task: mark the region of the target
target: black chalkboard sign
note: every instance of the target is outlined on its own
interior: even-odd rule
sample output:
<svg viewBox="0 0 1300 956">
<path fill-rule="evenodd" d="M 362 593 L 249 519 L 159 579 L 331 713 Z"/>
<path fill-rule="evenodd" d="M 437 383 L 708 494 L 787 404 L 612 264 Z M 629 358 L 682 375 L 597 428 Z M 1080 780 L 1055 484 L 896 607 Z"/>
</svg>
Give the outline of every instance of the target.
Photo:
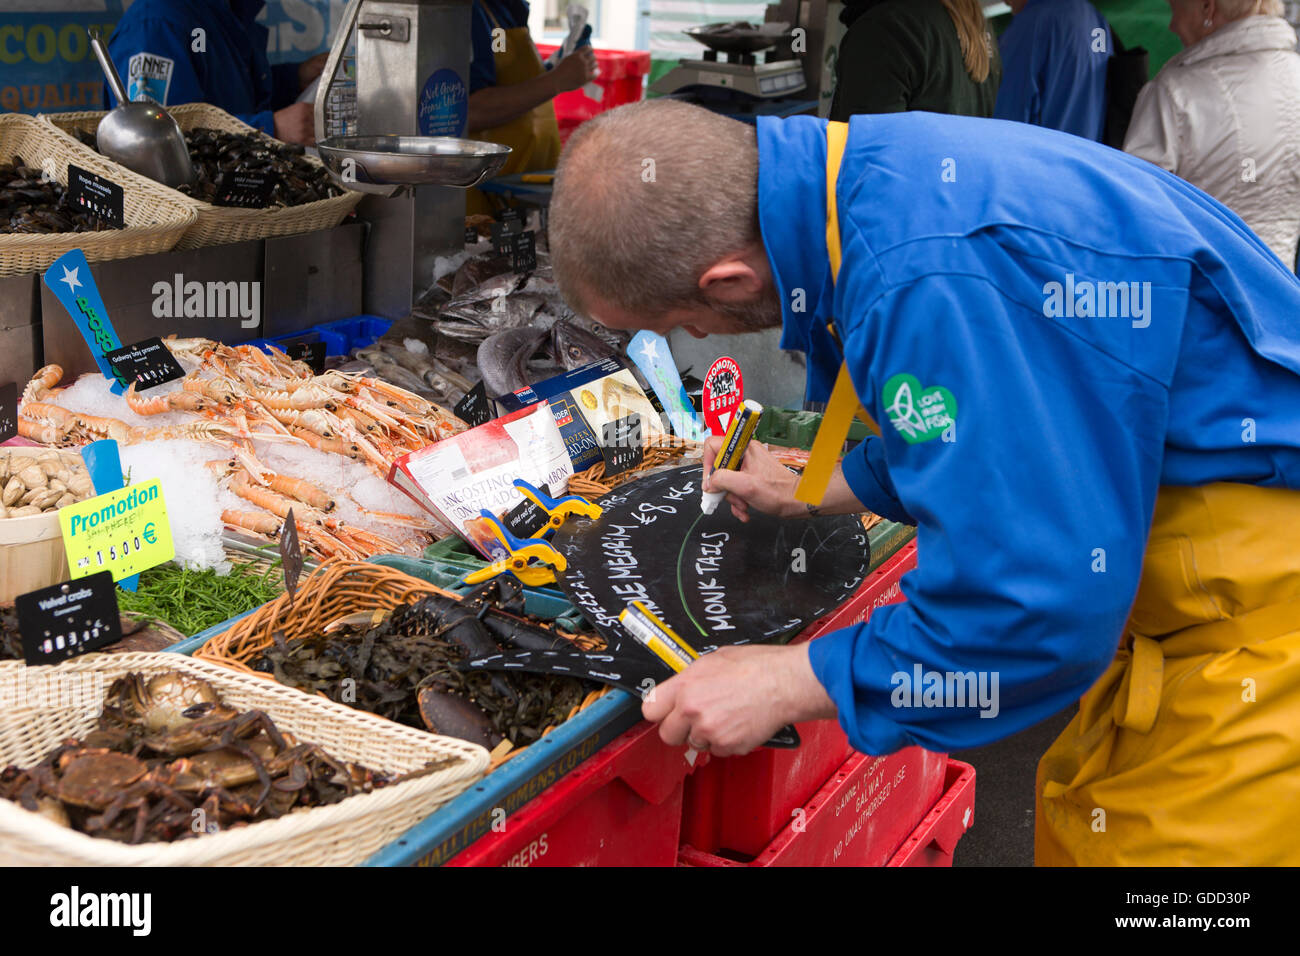
<svg viewBox="0 0 1300 956">
<path fill-rule="evenodd" d="M 523 230 L 522 222 L 516 219 L 493 223 L 490 228 L 491 240 L 496 254 L 509 255 L 514 248 L 515 240 Z"/>
<path fill-rule="evenodd" d="M 537 269 L 536 246 L 535 232 L 527 231 L 516 236 L 507 253 L 511 260 L 511 267 L 514 272 L 529 272 Z"/>
<path fill-rule="evenodd" d="M 557 532 L 553 544 L 565 555 L 569 567 L 557 575 L 562 589 L 615 648 L 629 641 L 616 617 L 632 599 L 644 600 L 665 622 L 702 653 L 723 645 L 776 640 L 788 637 L 841 604 L 861 585 L 871 564 L 868 537 L 859 519 L 852 516 L 830 516 L 785 521 L 753 511 L 749 522 L 741 523 L 724 507 L 707 516 L 700 510 L 702 469 L 694 466 L 660 473 L 622 487 L 598 501 L 605 510 L 598 522 L 573 516 Z"/>
<path fill-rule="evenodd" d="M 64 202 L 79 210 L 88 212 L 113 228 L 120 229 L 124 227 L 124 192 L 120 184 L 69 163 L 68 168 L 68 184 Z"/>
<path fill-rule="evenodd" d="M 518 538 L 525 539 L 530 538 L 543 528 L 549 520 L 549 515 L 541 506 L 527 498 L 525 498 L 513 508 L 507 512 L 502 520 L 507 530 Z"/>
<path fill-rule="evenodd" d="M 596 522 L 572 515 L 555 534 L 552 544 L 567 558 L 567 570 L 557 572 L 558 584 L 608 642 L 606 651 L 585 655 L 506 654 L 474 662 L 475 667 L 569 673 L 589 664 L 588 676 L 631 689 L 672 675 L 625 631 L 617 616 L 632 600 L 640 600 L 701 654 L 725 645 L 778 641 L 789 638 L 848 599 L 862 583 L 870 567 L 870 545 L 860 519 L 848 515 L 784 521 L 753 511 L 750 522 L 738 522 L 727 508 L 706 516 L 700 509 L 702 468 L 694 466 L 663 472 L 623 486 L 598 501 L 604 510 Z"/>
<path fill-rule="evenodd" d="M 183 377 L 185 372 L 168 348 L 163 345 L 161 338 L 157 336 L 105 353 L 106 358 L 120 382 L 125 386 L 135 381 L 137 392 L 142 391 Z"/>
</svg>

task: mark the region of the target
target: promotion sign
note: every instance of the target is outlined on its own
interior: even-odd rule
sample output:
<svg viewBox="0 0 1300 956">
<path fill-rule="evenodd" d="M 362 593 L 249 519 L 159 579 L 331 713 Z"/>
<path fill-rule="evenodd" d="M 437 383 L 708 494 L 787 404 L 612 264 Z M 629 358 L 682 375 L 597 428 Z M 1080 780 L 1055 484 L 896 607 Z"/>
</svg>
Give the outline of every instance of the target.
<svg viewBox="0 0 1300 956">
<path fill-rule="evenodd" d="M 724 435 L 736 410 L 744 399 L 743 379 L 739 365 L 733 358 L 725 356 L 718 359 L 710 366 L 703 383 L 702 410 L 705 421 L 714 435 Z"/>
<path fill-rule="evenodd" d="M 62 508 L 57 512 L 72 580 L 102 571 L 111 571 L 116 582 L 170 560 L 174 557 L 174 546 L 159 480 L 155 479 L 145 483 L 133 485 Z"/>
<path fill-rule="evenodd" d="M 122 381 L 106 355 L 121 348 L 122 344 L 109 320 L 103 301 L 91 275 L 89 265 L 82 250 L 73 248 L 55 260 L 43 276 L 43 281 L 67 311 L 86 342 L 97 365 L 106 377 L 114 381 L 112 389 L 117 394 L 124 392 L 129 383 Z"/>
</svg>

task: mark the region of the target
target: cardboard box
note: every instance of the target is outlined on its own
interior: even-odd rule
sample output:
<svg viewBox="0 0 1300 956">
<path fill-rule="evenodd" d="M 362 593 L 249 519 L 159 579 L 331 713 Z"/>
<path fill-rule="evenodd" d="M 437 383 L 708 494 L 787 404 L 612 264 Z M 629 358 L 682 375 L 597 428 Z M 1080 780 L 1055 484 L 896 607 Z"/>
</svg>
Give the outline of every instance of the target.
<svg viewBox="0 0 1300 956">
<path fill-rule="evenodd" d="M 573 470 L 565 446 L 549 412 L 536 405 L 497 419 L 399 458 L 393 465 L 387 479 L 492 561 L 507 557 L 505 550 L 487 530 L 480 511 L 487 510 L 499 518 L 525 499 L 512 482 L 518 477 L 541 489 L 551 488 L 551 494 L 563 494 Z"/>
<path fill-rule="evenodd" d="M 568 372 L 498 398 L 498 403 L 509 413 L 547 400 L 577 473 L 602 461 L 602 437 L 604 426 L 634 413 L 639 414 L 642 425 L 642 445 L 649 437 L 667 433 L 663 420 L 632 372 L 617 359 L 609 358 Z"/>
</svg>

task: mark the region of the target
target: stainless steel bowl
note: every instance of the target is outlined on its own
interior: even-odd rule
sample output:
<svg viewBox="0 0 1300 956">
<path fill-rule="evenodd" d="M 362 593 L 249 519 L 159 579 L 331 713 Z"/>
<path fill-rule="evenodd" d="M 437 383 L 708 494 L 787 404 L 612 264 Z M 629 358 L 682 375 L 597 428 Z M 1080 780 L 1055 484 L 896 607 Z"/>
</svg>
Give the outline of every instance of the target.
<svg viewBox="0 0 1300 956">
<path fill-rule="evenodd" d="M 755 24 L 739 21 L 727 23 L 712 23 L 684 30 L 686 35 L 716 52 L 732 54 L 747 54 L 769 49 L 790 32 L 788 23 L 778 22 Z"/>
<path fill-rule="evenodd" d="M 504 165 L 511 149 L 500 144 L 448 137 L 386 136 L 330 137 L 316 143 L 320 158 L 341 186 L 359 191 L 391 194 L 406 186 L 435 185 L 471 188 L 494 174 Z"/>
</svg>

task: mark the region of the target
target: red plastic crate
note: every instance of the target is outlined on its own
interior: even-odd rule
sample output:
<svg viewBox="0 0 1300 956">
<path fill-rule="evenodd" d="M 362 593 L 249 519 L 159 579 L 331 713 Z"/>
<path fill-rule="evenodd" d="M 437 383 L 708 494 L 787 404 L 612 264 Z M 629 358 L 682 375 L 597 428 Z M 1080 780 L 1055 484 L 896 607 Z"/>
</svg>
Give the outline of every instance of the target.
<svg viewBox="0 0 1300 956">
<path fill-rule="evenodd" d="M 956 844 L 974 822 L 975 768 L 969 764 L 950 759 L 946 771 L 944 794 L 917 828 L 889 862 L 887 866 L 928 867 L 951 867 Z"/>
<path fill-rule="evenodd" d="M 658 726 L 642 722 L 617 738 L 512 815 L 502 818 L 502 830 L 485 834 L 444 865 L 457 866 L 669 866 L 675 864 L 680 837 L 683 780 L 692 769 L 683 747 L 668 748 L 658 737 Z M 707 764 L 707 755 L 697 755 L 695 766 Z"/>
<path fill-rule="evenodd" d="M 948 757 L 912 746 L 884 758 L 854 754 L 814 795 L 781 832 L 752 859 L 730 859 L 683 844 L 678 857 L 680 865 L 716 867 L 739 866 L 769 867 L 782 866 L 882 866 L 890 861 L 941 796 Z"/>
<path fill-rule="evenodd" d="M 650 52 L 644 51 L 595 50 L 599 72 L 594 82 L 604 90 L 599 102 L 588 97 L 581 89 L 569 91 L 554 98 L 556 116 L 562 140 L 566 140 L 577 126 L 598 114 L 624 104 L 639 101 L 643 95 L 645 78 L 650 71 Z M 557 49 L 558 45 L 538 44 L 538 50 L 543 61 Z"/>
<path fill-rule="evenodd" d="M 714 758 L 686 781 L 682 832 L 683 842 L 701 851 L 716 853 L 722 850 L 749 858 L 760 853 L 823 784 L 854 753 L 839 723 L 827 720 L 796 725 L 803 744 L 796 750 L 761 749 L 740 757 Z M 834 612 L 809 626 L 794 642 L 812 639 L 833 630 L 866 620 L 875 608 L 903 600 L 898 579 L 917 564 L 915 543 L 911 541 L 869 576 L 854 596 Z"/>
</svg>

